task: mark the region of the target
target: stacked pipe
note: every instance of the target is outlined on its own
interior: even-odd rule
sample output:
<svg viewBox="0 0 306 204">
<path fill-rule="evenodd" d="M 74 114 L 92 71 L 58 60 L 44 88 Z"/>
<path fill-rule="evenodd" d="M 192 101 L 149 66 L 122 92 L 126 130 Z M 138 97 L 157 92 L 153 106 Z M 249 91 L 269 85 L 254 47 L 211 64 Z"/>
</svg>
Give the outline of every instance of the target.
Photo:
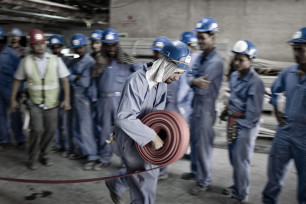
<svg viewBox="0 0 306 204">
<path fill-rule="evenodd" d="M 154 130 L 164 142 L 164 144 L 162 148 L 158 150 L 153 150 L 150 143 L 149 143 L 143 147 L 139 145 L 136 146 L 139 153 L 142 158 L 147 162 L 153 165 L 162 166 L 167 166 L 172 163 L 180 159 L 185 153 L 187 149 L 189 142 L 190 134 L 188 125 L 182 116 L 176 112 L 167 110 L 157 111 L 152 112 L 144 117 L 141 121 L 146 125 Z"/>
</svg>

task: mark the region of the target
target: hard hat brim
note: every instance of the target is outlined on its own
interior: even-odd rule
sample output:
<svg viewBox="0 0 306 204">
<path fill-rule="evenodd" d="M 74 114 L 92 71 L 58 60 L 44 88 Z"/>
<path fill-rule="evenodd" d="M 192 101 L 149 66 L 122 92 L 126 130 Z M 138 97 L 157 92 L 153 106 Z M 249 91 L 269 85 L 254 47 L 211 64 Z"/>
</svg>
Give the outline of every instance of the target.
<svg viewBox="0 0 306 204">
<path fill-rule="evenodd" d="M 177 66 L 187 71 L 191 71 L 191 70 L 190 66 L 183 64 L 175 62 L 174 62 Z"/>
<path fill-rule="evenodd" d="M 155 50 L 159 51 L 163 48 L 161 48 L 154 47 L 150 49 Z"/>
<path fill-rule="evenodd" d="M 52 43 L 54 44 L 49 44 L 49 46 L 62 45 L 64 44 L 62 43 Z"/>
<path fill-rule="evenodd" d="M 89 39 L 92 41 L 101 41 L 101 39 L 91 38 Z"/>
<path fill-rule="evenodd" d="M 219 31 L 214 30 L 210 30 L 200 29 L 195 29 L 192 31 L 201 32 L 213 32 L 217 33 L 220 31 L 218 30 Z"/>
<path fill-rule="evenodd" d="M 102 43 L 118 43 L 120 41 L 116 40 L 102 40 Z"/>
<path fill-rule="evenodd" d="M 288 43 L 306 43 L 306 40 L 302 39 L 295 39 L 288 41 Z"/>
<path fill-rule="evenodd" d="M 255 56 L 251 56 L 245 52 L 238 52 L 233 50 L 230 52 L 233 52 L 235 54 L 242 54 L 248 56 L 250 58 L 257 58 Z"/>
<path fill-rule="evenodd" d="M 33 41 L 28 42 L 31 44 L 34 44 L 43 43 L 41 42 L 45 43 L 47 41 L 44 39 L 42 40 L 35 40 L 35 42 Z"/>
<path fill-rule="evenodd" d="M 86 44 L 82 45 L 75 45 L 73 47 L 73 45 L 70 47 L 75 48 L 86 46 Z"/>
<path fill-rule="evenodd" d="M 20 37 L 24 36 L 22 34 L 10 33 L 8 33 L 8 36 L 13 37 L 11 36 L 16 36 Z"/>
</svg>

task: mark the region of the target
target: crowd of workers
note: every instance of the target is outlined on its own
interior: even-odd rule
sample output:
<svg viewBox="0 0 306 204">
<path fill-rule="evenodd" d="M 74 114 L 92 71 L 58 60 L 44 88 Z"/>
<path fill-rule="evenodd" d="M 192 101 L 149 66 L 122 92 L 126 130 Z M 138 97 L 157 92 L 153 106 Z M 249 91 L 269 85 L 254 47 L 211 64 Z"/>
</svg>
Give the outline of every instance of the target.
<svg viewBox="0 0 306 204">
<path fill-rule="evenodd" d="M 23 35 L 20 29 L 14 27 L 8 34 L 10 43 L 6 43 L 4 31 L 0 28 L 0 146 L 2 151 L 12 145 L 10 133 L 11 129 L 18 148 L 23 149 L 26 143 L 28 154 L 27 168 L 35 171 L 40 165 L 51 166 L 50 151 L 62 151 L 62 156 L 71 159 L 85 158 L 84 170 L 100 170 L 109 166 L 113 151 L 121 158 L 125 171 L 115 172 L 116 175 L 151 169 L 153 166 L 142 159 L 136 150 L 135 143 L 143 146 L 150 143 L 154 151 L 163 147 L 163 140 L 150 128 L 141 123 L 141 118 L 152 111 L 165 109 L 178 112 L 190 123 L 191 171 L 182 175 L 182 179 L 195 180 L 195 185 L 189 190 L 191 194 L 197 196 L 206 192 L 211 183 L 212 154 L 214 137 L 213 127 L 216 117 L 215 102 L 217 98 L 224 74 L 224 62 L 214 45 L 220 27 L 214 18 L 204 17 L 197 22 L 194 32 L 182 32 L 179 41 L 172 41 L 164 36 L 157 37 L 153 43 L 154 61 L 143 64 L 137 63 L 133 57 L 120 48 L 118 32 L 114 29 L 94 30 L 89 37 L 90 43 L 82 33 L 77 33 L 72 36 L 70 45 L 79 58 L 70 59 L 61 53 L 65 43 L 60 35 L 53 35 L 47 40 L 42 30 L 34 29 L 29 34 L 30 52 L 21 46 L 19 41 Z M 271 104 L 275 107 L 275 114 L 279 125 L 273 143 L 269 158 L 268 173 L 268 181 L 262 195 L 262 200 L 264 204 L 278 203 L 278 199 L 290 161 L 293 159 L 298 173 L 298 201 L 302 204 L 306 204 L 306 135 L 305 131 L 306 119 L 306 28 L 302 28 L 295 33 L 289 42 L 293 49 L 296 65 L 284 69 L 273 84 Z M 228 203 L 241 203 L 248 198 L 250 164 L 256 138 L 258 134 L 265 90 L 263 83 L 251 64 L 257 55 L 257 48 L 251 41 L 241 40 L 236 42 L 232 50 L 234 54 L 233 65 L 235 70 L 229 77 L 231 94 L 227 105 L 219 119 L 227 121 L 227 134 L 229 158 L 233 169 L 233 185 L 223 189 L 223 193 L 229 196 Z M 122 203 L 121 194 L 129 187 L 132 203 L 154 203 L 158 178 L 166 177 L 166 167 L 139 174 L 105 181 L 114 203 Z M 23 132 L 23 113 L 20 102 L 22 98 L 30 117 L 28 139 Z M 279 110 L 277 100 L 279 94 L 286 94 L 286 106 L 284 114 Z M 201 53 L 194 53 L 195 46 L 199 46 Z M 87 52 L 89 43 L 93 52 Z M 51 53 L 47 52 L 47 45 L 50 49 Z M 52 150 L 53 140 L 55 144 Z"/>
</svg>

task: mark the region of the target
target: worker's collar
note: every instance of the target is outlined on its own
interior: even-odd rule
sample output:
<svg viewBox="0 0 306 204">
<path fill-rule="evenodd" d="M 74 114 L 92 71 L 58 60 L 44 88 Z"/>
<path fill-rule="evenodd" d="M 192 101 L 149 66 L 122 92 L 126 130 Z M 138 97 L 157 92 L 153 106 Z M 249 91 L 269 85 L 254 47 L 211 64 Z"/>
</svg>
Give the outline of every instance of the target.
<svg viewBox="0 0 306 204">
<path fill-rule="evenodd" d="M 87 57 L 88 58 L 90 54 L 88 53 L 86 53 L 79 61 L 79 63 L 83 63 L 87 61 Z"/>
<path fill-rule="evenodd" d="M 210 50 L 209 54 L 208 52 L 207 55 L 206 55 L 205 51 L 202 52 L 201 57 L 201 64 L 206 60 L 213 56 L 216 52 L 216 48 L 212 48 L 214 49 Z"/>
<path fill-rule="evenodd" d="M 37 57 L 34 53 L 33 56 L 34 60 L 38 60 L 36 61 L 42 60 L 46 60 L 50 58 L 50 54 L 47 52 L 45 52 L 42 58 Z"/>
<path fill-rule="evenodd" d="M 291 72 L 296 73 L 300 72 L 299 71 L 299 64 L 297 64 L 293 66 L 295 67 L 289 71 Z"/>
<path fill-rule="evenodd" d="M 249 71 L 243 74 L 239 79 L 239 80 L 248 81 L 249 81 L 252 76 L 253 76 L 255 71 L 253 67 L 250 67 Z M 237 76 L 238 78 L 239 75 L 239 71 Z"/>
<path fill-rule="evenodd" d="M 9 53 L 9 50 L 7 45 L 4 45 L 1 51 L 0 52 L 1 53 Z"/>
<path fill-rule="evenodd" d="M 293 69 L 290 70 L 290 73 L 297 73 L 298 71 L 298 66 L 300 65 L 297 64 L 295 65 L 294 65 Z"/>
</svg>

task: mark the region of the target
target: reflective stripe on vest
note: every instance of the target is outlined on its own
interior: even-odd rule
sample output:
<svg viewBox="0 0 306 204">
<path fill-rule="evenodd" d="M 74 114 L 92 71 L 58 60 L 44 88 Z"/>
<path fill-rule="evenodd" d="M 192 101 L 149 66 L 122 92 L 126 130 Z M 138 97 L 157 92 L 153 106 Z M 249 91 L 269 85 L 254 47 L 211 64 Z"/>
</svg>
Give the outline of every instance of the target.
<svg viewBox="0 0 306 204">
<path fill-rule="evenodd" d="M 27 83 L 27 91 L 30 97 L 34 104 L 42 104 L 49 109 L 58 106 L 59 102 L 58 98 L 59 94 L 59 79 L 57 67 L 58 67 L 58 61 L 57 56 L 48 54 L 49 57 L 47 62 L 45 74 L 43 80 L 41 77 L 36 63 L 32 54 L 25 57 L 24 69 L 25 71 Z"/>
</svg>

